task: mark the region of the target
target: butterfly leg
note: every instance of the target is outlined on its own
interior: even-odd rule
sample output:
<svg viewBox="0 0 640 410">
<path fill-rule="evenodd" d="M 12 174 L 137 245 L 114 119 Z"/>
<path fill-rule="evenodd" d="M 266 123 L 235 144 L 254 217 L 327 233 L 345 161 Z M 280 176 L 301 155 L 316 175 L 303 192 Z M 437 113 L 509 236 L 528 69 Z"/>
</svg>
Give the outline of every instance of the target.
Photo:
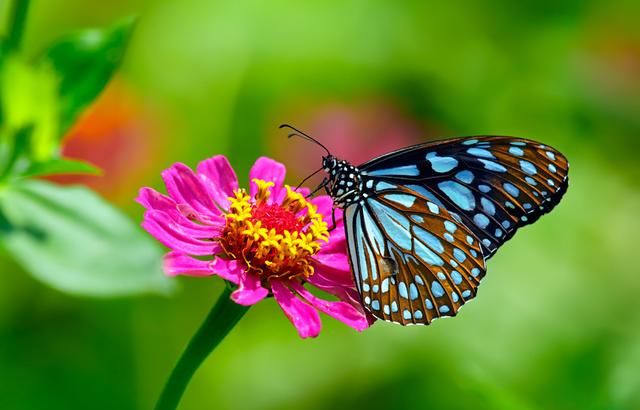
<svg viewBox="0 0 640 410">
<path fill-rule="evenodd" d="M 329 228 L 328 229 L 329 232 L 332 232 L 337 226 L 337 224 L 335 216 L 335 209 L 333 206 L 332 211 L 332 226 Z"/>
<path fill-rule="evenodd" d="M 326 178 L 324 178 L 322 182 L 310 193 L 305 197 L 308 198 L 312 197 L 312 196 L 323 188 L 328 192 L 327 183 L 328 185 L 329 180 Z"/>
</svg>

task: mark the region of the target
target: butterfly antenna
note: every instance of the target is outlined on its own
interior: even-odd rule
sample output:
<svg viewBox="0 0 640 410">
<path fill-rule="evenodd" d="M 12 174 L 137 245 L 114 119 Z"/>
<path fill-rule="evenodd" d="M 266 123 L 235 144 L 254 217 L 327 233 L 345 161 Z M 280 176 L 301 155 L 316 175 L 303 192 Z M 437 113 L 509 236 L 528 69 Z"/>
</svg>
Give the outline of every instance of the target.
<svg viewBox="0 0 640 410">
<path fill-rule="evenodd" d="M 310 141 L 314 143 L 322 148 L 326 151 L 328 155 L 331 155 L 330 151 L 321 143 L 312 137 L 303 132 L 288 124 L 283 124 L 278 127 L 281 128 L 288 128 L 294 131 L 296 131 L 295 132 L 288 135 L 288 138 L 291 138 L 293 136 L 297 136 Z"/>
<path fill-rule="evenodd" d="M 320 168 L 308 176 L 303 179 L 297 186 L 295 190 L 298 191 L 303 184 L 319 172 L 323 170 L 322 166 L 321 168 Z"/>
</svg>

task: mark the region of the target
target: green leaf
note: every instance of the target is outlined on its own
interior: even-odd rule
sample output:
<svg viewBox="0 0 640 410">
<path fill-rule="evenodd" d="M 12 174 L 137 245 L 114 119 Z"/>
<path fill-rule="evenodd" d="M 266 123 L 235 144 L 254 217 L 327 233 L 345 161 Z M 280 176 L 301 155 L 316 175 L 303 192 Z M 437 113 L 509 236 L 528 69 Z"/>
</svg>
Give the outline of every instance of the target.
<svg viewBox="0 0 640 410">
<path fill-rule="evenodd" d="M 61 102 L 60 122 L 63 133 L 70 127 L 85 108 L 96 99 L 106 85 L 121 62 L 131 33 L 134 25 L 134 19 L 130 18 L 108 29 L 91 29 L 82 31 L 55 43 L 46 53 L 46 57 L 51 61 L 61 80 L 59 90 Z"/>
<path fill-rule="evenodd" d="M 125 216 L 91 191 L 83 187 L 62 187 L 38 180 L 26 180 L 0 191 L 0 245 L 6 248 L 24 268 L 41 281 L 59 290 L 74 294 L 104 297 L 140 293 L 166 293 L 170 288 L 170 282 L 163 274 L 161 268 L 162 250 L 156 242 Z"/>
<path fill-rule="evenodd" d="M 62 158 L 64 159 L 53 159 L 46 162 L 32 163 L 25 171 L 21 173 L 20 177 L 24 177 L 45 176 L 63 174 L 84 174 L 99 175 L 102 171 L 93 165 L 83 161 Z"/>
</svg>

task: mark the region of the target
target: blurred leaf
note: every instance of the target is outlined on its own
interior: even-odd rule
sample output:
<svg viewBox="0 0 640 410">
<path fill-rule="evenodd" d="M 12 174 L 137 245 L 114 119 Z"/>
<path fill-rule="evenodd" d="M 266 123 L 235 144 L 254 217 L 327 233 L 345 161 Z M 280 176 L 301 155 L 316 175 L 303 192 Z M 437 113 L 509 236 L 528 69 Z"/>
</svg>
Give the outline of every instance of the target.
<svg viewBox="0 0 640 410">
<path fill-rule="evenodd" d="M 61 79 L 59 91 L 61 102 L 61 110 L 60 117 L 62 134 L 70 127 L 81 113 L 91 102 L 95 100 L 106 85 L 121 62 L 132 30 L 135 22 L 134 18 L 130 18 L 108 29 L 91 29 L 82 31 L 55 43 L 46 53 L 46 57 L 50 60 Z"/>
<path fill-rule="evenodd" d="M 169 291 L 169 283 L 161 271 L 162 251 L 156 243 L 126 217 L 91 191 L 83 187 L 62 187 L 41 181 L 29 180 L 9 187 L 0 193 L 0 208 L 3 213 L 0 220 L 0 242 L 22 265 L 38 279 L 59 290 L 75 294 L 95 296 L 108 296 Z"/>
<path fill-rule="evenodd" d="M 99 175 L 102 171 L 93 165 L 83 161 L 68 159 L 53 159 L 46 162 L 32 163 L 27 170 L 21 173 L 20 177 L 26 177 L 43 176 L 63 174 L 90 174 Z"/>
<path fill-rule="evenodd" d="M 4 139 L 10 138 L 20 130 L 32 126 L 32 132 L 30 136 L 30 157 L 37 161 L 49 160 L 57 149 L 57 141 L 59 133 L 58 112 L 58 98 L 57 94 L 58 82 L 54 71 L 49 63 L 32 64 L 15 55 L 12 55 L 5 59 L 0 76 L 0 98 L 3 102 L 2 123 L 2 134 Z"/>
</svg>

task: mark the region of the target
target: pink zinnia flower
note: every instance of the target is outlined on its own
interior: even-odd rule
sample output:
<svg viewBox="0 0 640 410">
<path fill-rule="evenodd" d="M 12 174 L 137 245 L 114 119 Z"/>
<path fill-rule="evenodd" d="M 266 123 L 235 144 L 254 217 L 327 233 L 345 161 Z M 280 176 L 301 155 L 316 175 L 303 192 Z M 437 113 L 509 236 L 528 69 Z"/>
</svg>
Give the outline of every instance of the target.
<svg viewBox="0 0 640 410">
<path fill-rule="evenodd" d="M 336 229 L 329 232 L 327 228 L 331 221 L 332 199 L 324 194 L 308 201 L 304 195 L 310 191 L 304 188 L 297 192 L 283 184 L 285 173 L 284 165 L 268 158 L 259 158 L 253 166 L 249 174 L 251 182 L 249 194 L 243 189 L 238 189 L 237 177 L 225 156 L 216 156 L 200 163 L 195 173 L 184 164 L 178 163 L 161 173 L 170 196 L 165 196 L 150 188 L 142 188 L 137 201 L 147 209 L 142 226 L 152 235 L 171 250 L 165 257 L 165 269 L 168 275 L 218 276 L 239 286 L 230 296 L 237 304 L 252 305 L 272 294 L 302 338 L 318 336 L 321 326 L 319 310 L 360 331 L 368 327 L 369 319 L 362 309 L 349 266 L 341 211 L 336 210 Z M 310 285 L 338 297 L 339 301 L 327 301 L 313 295 L 304 285 Z"/>
</svg>

